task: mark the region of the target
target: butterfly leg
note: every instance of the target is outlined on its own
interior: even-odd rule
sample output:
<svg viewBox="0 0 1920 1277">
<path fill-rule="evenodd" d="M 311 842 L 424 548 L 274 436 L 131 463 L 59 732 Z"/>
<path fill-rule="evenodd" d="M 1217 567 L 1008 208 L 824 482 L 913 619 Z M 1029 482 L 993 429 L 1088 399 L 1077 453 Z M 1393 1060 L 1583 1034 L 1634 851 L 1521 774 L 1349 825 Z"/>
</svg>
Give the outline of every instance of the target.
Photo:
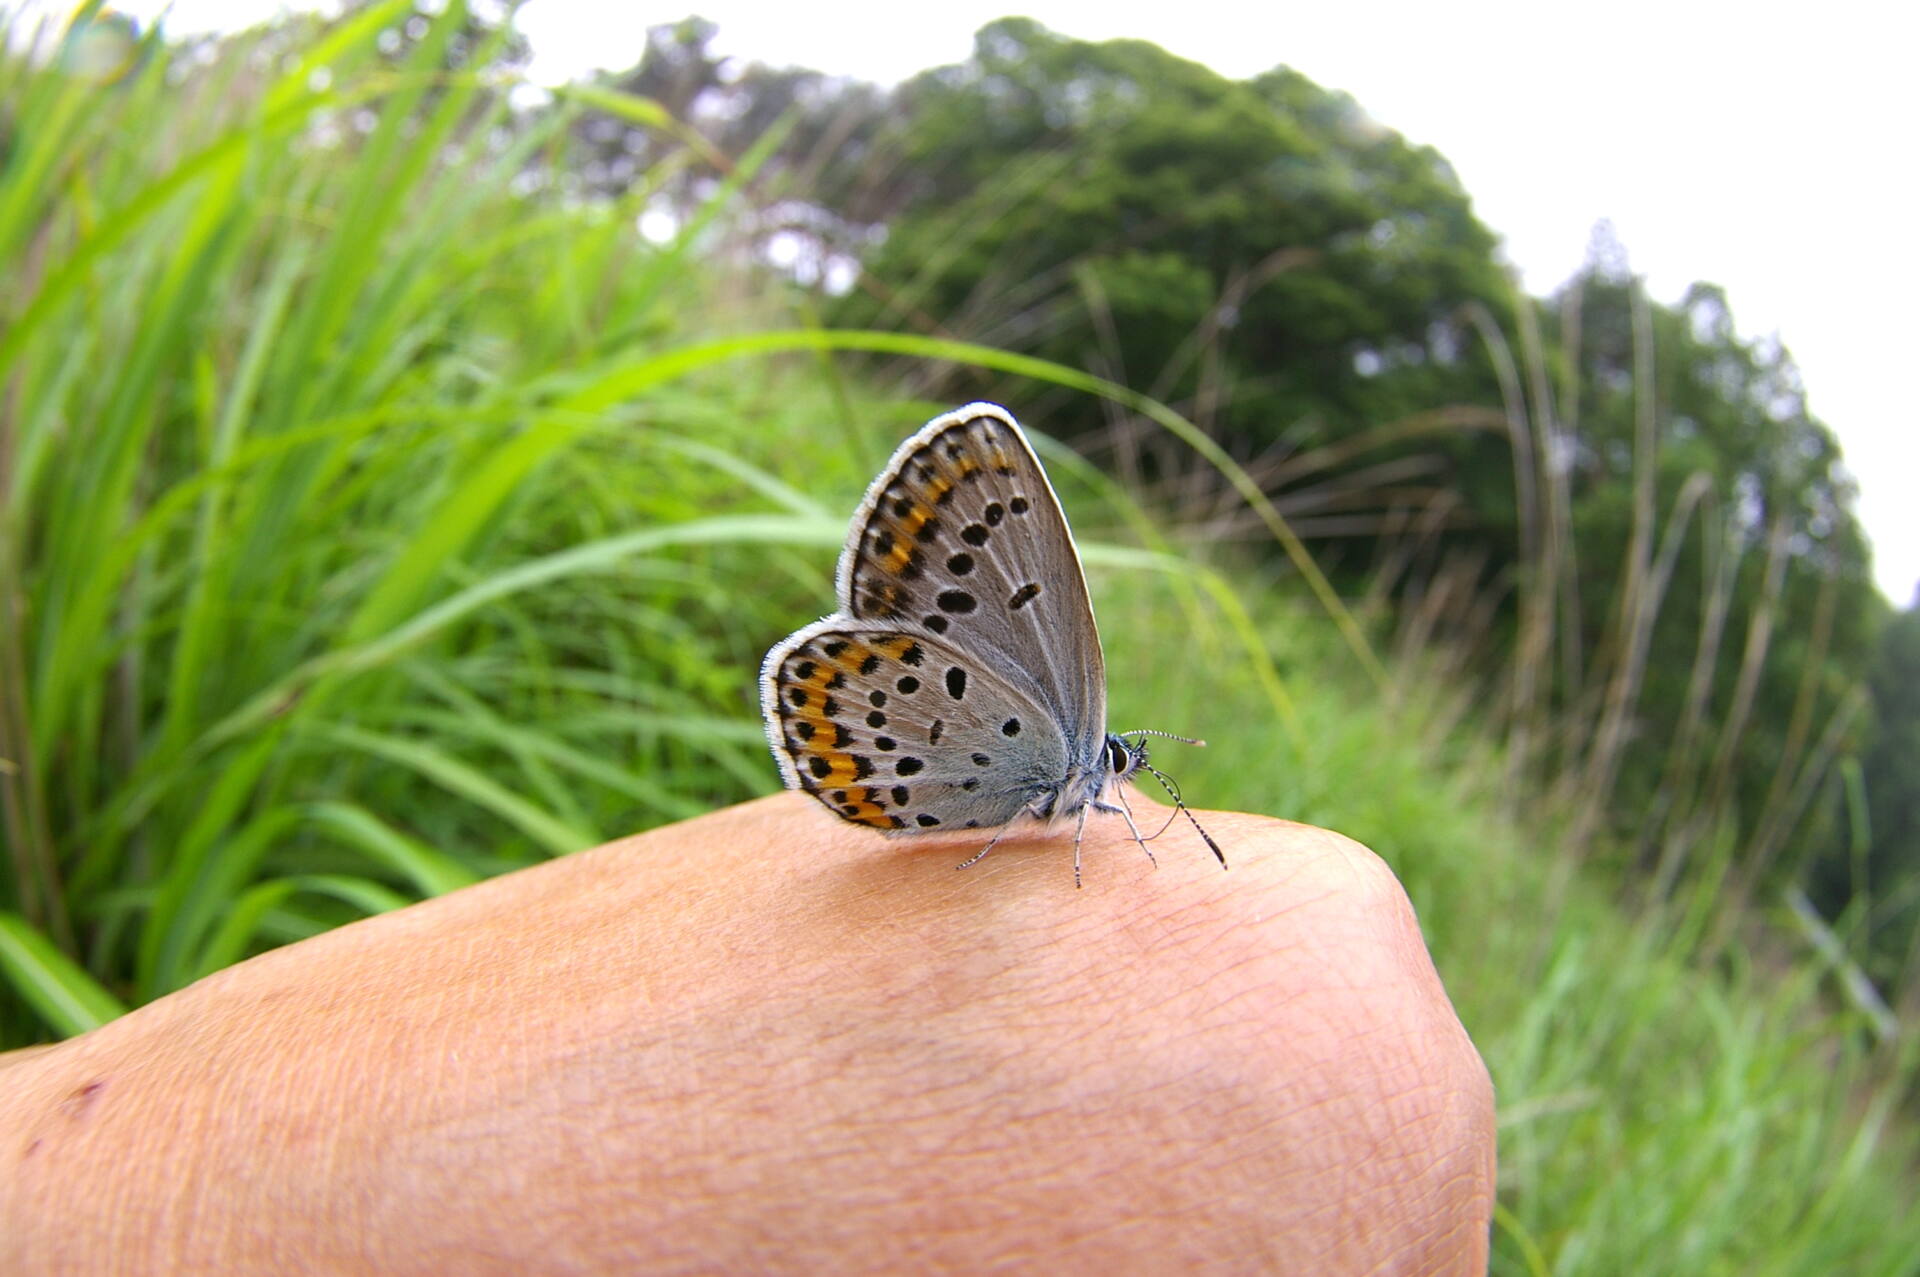
<svg viewBox="0 0 1920 1277">
<path fill-rule="evenodd" d="M 1079 812 L 1074 841 L 1074 874 L 1076 889 L 1080 889 L 1082 885 L 1081 872 L 1081 846 L 1087 815 L 1087 809 L 1083 806 Z"/>
<path fill-rule="evenodd" d="M 1004 836 L 1011 827 L 1020 817 L 1024 812 L 1015 816 L 1002 825 L 994 834 L 987 844 L 967 860 L 956 866 L 956 870 L 962 870 L 971 866 L 985 857 Z"/>
<path fill-rule="evenodd" d="M 1133 837 L 1157 870 L 1157 861 L 1140 832 L 1132 816 L 1125 797 L 1124 790 L 1119 790 L 1120 805 L 1115 805 L 1096 800 L 1091 805 L 1095 810 L 1121 814 L 1127 823 Z"/>
</svg>

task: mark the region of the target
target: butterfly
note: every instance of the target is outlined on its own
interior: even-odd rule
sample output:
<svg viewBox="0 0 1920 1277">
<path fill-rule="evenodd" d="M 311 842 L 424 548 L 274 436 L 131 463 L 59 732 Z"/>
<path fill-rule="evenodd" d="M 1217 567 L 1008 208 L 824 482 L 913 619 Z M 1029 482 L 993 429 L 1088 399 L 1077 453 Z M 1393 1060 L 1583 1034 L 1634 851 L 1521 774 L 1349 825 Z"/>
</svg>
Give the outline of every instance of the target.
<svg viewBox="0 0 1920 1277">
<path fill-rule="evenodd" d="M 1080 844 L 1089 810 L 1120 814 L 1151 859 L 1118 787 L 1142 769 L 1159 779 L 1220 862 L 1225 855 L 1187 811 L 1173 783 L 1149 763 L 1145 737 L 1169 732 L 1107 732 L 1105 665 L 1081 563 L 1058 498 L 1018 422 L 998 405 L 976 402 L 933 419 L 896 449 L 854 516 L 835 577 L 839 610 L 772 647 L 761 669 L 760 690 L 767 734 L 786 785 L 806 791 L 846 820 L 893 834 L 955 828 L 995 830 L 992 839 L 960 869 L 981 860 L 1020 817 L 1076 818 L 1074 882 L 1080 884 Z"/>
</svg>

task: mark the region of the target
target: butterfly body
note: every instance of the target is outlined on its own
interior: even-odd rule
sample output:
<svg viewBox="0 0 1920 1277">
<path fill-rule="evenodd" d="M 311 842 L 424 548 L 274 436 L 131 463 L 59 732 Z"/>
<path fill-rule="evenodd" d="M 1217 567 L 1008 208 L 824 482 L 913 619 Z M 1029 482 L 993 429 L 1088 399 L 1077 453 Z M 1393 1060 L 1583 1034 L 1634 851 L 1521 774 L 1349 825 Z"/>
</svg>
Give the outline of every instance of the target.
<svg viewBox="0 0 1920 1277">
<path fill-rule="evenodd" d="M 1085 818 L 1087 810 L 1125 811 L 1106 800 L 1111 789 L 1147 764 L 1146 747 L 1107 731 L 1104 663 L 1080 561 L 1056 495 L 1018 423 L 1001 407 L 980 402 L 937 417 L 899 447 L 857 511 L 835 576 L 839 611 L 793 634 L 770 651 L 761 670 L 761 697 L 770 744 L 788 786 L 805 790 L 847 820 L 893 834 L 959 827 L 1002 831 L 1021 816 Z"/>
</svg>

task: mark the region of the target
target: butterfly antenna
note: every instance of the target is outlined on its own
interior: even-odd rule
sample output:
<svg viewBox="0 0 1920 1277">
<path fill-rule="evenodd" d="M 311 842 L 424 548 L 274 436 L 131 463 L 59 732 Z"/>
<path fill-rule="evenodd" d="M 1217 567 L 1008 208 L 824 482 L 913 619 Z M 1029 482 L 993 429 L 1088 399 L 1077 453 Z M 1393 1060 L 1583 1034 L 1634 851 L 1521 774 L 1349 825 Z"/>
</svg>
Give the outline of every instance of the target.
<svg viewBox="0 0 1920 1277">
<path fill-rule="evenodd" d="M 1130 731 L 1116 733 L 1122 737 L 1129 736 L 1154 736 L 1198 747 L 1206 747 L 1207 741 L 1187 737 L 1155 729 L 1134 729 Z"/>
<path fill-rule="evenodd" d="M 1215 855 L 1224 871 L 1227 865 L 1222 849 L 1200 824 L 1184 802 L 1177 784 L 1169 777 L 1149 763 L 1142 762 L 1138 765 L 1155 777 L 1175 800 L 1176 814 L 1184 814 L 1206 845 Z M 1156 832 L 1156 839 L 1175 818 L 1170 816 L 1161 831 Z M 1176 737 L 1172 739 L 1185 739 Z"/>
<path fill-rule="evenodd" d="M 1177 817 L 1179 810 L 1184 806 L 1178 786 L 1170 777 L 1156 769 L 1151 764 L 1141 761 L 1135 765 L 1154 776 L 1174 799 L 1176 807 L 1175 813 L 1169 815 L 1161 827 L 1151 838 L 1156 839 L 1165 833 Z M 1124 803 L 1124 790 L 1122 796 Z"/>
</svg>

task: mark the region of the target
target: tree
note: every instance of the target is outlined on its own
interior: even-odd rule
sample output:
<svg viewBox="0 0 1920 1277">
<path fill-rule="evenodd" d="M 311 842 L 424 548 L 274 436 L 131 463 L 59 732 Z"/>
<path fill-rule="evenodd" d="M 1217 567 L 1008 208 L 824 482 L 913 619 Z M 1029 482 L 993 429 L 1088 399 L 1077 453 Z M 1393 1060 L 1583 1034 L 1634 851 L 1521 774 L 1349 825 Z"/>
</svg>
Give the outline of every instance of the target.
<svg viewBox="0 0 1920 1277">
<path fill-rule="evenodd" d="M 1913 991 L 1920 973 L 1920 597 L 1905 610 L 1890 617 L 1882 630 L 1868 679 L 1875 720 L 1873 736 L 1860 762 L 1865 828 L 1853 830 L 1858 840 L 1839 839 L 1816 870 L 1812 891 L 1826 913 L 1839 916 L 1854 900 L 1863 905 L 1860 951 L 1871 976 L 1884 984 L 1903 984 Z"/>
<path fill-rule="evenodd" d="M 862 180 L 820 196 L 845 217 L 883 220 L 886 242 L 865 261 L 872 291 L 850 298 L 842 317 L 850 322 L 938 329 L 1096 369 L 1184 406 L 1226 438 L 1262 448 L 1289 434 L 1304 441 L 1337 437 L 1420 408 L 1490 392 L 1491 382 L 1465 335 L 1460 309 L 1469 300 L 1504 313 L 1510 292 L 1493 257 L 1493 243 L 1444 160 L 1370 121 L 1352 101 L 1284 68 L 1238 83 L 1142 41 L 1081 42 L 1056 35 L 1023 18 L 984 27 L 968 63 L 929 71 L 901 86 Z"/>
<path fill-rule="evenodd" d="M 1584 271 L 1543 310 L 1548 338 L 1575 370 L 1572 400 L 1563 404 L 1565 478 L 1580 569 L 1574 618 L 1580 650 L 1597 655 L 1594 667 L 1555 686 L 1563 713 L 1602 694 L 1597 683 L 1615 676 L 1635 614 L 1646 629 L 1621 757 L 1606 796 L 1641 828 L 1650 859 L 1661 840 L 1704 819 L 1730 818 L 1743 843 L 1750 878 L 1790 869 L 1833 836 L 1839 808 L 1817 777 L 1863 739 L 1857 689 L 1870 657 L 1878 601 L 1870 581 L 1866 542 L 1852 511 L 1854 489 L 1831 431 L 1811 414 L 1791 355 L 1778 342 L 1741 339 L 1723 290 L 1696 283 L 1676 308 L 1645 304 L 1642 334 L 1635 338 L 1637 283 L 1626 270 L 1624 252 L 1603 232 Z"/>
</svg>

